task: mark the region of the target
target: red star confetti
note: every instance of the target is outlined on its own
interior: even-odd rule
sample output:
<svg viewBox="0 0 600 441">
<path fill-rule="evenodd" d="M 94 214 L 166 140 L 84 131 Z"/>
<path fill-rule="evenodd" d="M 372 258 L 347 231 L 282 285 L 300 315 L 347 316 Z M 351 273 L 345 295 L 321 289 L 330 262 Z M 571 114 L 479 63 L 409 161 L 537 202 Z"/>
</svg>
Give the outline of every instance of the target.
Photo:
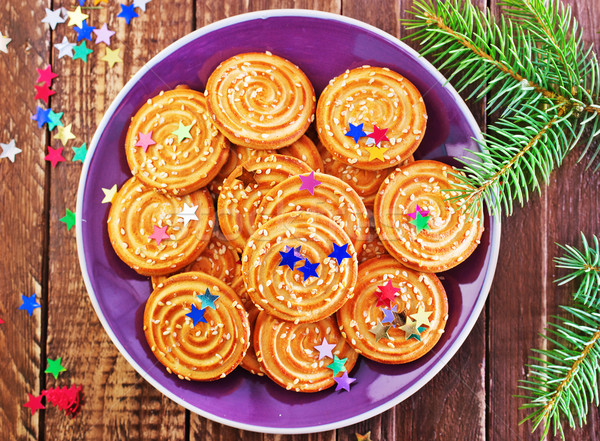
<svg viewBox="0 0 600 441">
<path fill-rule="evenodd" d="M 51 85 L 51 83 L 52 79 L 56 78 L 58 75 L 51 71 L 51 65 L 49 65 L 44 69 L 36 69 L 38 73 L 38 79 L 37 77 L 36 83 L 43 83 L 49 86 Z"/>
<path fill-rule="evenodd" d="M 0 317 L 0 324 L 4 324 L 5 323 Z"/>
<path fill-rule="evenodd" d="M 63 162 L 66 160 L 65 159 L 62 155 L 62 153 L 63 147 L 58 147 L 57 149 L 51 148 L 53 147 L 48 146 L 49 151 L 48 155 L 45 156 L 45 160 L 51 162 L 52 166 L 54 169 L 59 162 Z"/>
<path fill-rule="evenodd" d="M 376 124 L 375 126 L 374 124 L 373 131 L 373 132 L 367 135 L 368 137 L 373 139 L 376 145 L 383 141 L 389 141 L 389 140 L 386 135 L 388 129 L 387 128 L 383 129 L 379 129 Z"/>
<path fill-rule="evenodd" d="M 74 416 L 79 407 L 80 401 L 81 386 L 71 385 L 68 389 L 65 385 L 61 388 L 57 387 L 48 389 L 42 391 L 42 395 L 46 397 L 48 404 L 52 404 L 65 412 Z"/>
<path fill-rule="evenodd" d="M 43 405 L 41 401 L 42 401 L 43 395 L 36 397 L 30 393 L 28 393 L 29 399 L 23 406 L 29 408 L 31 412 L 31 415 L 34 415 L 36 411 L 41 409 L 45 409 L 45 406 Z"/>
<path fill-rule="evenodd" d="M 36 94 L 34 98 L 35 99 L 41 99 L 46 103 L 44 104 L 48 104 L 48 100 L 51 95 L 55 94 L 55 91 L 49 89 L 49 87 L 45 84 L 41 86 L 34 86 L 36 90 Z"/>
<path fill-rule="evenodd" d="M 150 239 L 154 239 L 156 241 L 156 245 L 159 246 L 162 241 L 162 240 L 167 239 L 170 237 L 169 236 L 166 232 L 168 226 L 166 225 L 163 227 L 154 226 L 154 231 L 149 237 Z"/>
<path fill-rule="evenodd" d="M 384 286 L 378 286 L 380 293 L 376 295 L 378 295 L 378 299 L 377 306 L 385 306 L 389 308 L 391 305 L 391 301 L 395 300 L 396 293 L 400 290 L 393 286 L 391 281 L 388 281 Z"/>
</svg>

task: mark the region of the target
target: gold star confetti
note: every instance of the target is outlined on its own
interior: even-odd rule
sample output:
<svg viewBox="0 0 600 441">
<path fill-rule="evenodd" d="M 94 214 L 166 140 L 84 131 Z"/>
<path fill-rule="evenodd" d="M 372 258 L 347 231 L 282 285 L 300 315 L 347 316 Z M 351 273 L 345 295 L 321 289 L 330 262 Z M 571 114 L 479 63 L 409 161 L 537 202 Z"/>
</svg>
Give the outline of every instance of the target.
<svg viewBox="0 0 600 441">
<path fill-rule="evenodd" d="M 417 324 L 417 322 L 412 320 L 409 318 L 407 318 L 406 323 L 402 326 L 399 328 L 405 332 L 405 339 L 407 340 L 411 338 L 412 337 L 416 338 L 419 341 L 421 341 L 420 337 L 420 333 Z"/>
<path fill-rule="evenodd" d="M 373 161 L 374 159 L 378 159 L 382 161 L 385 161 L 383 154 L 388 150 L 388 148 L 368 147 L 366 147 L 366 149 L 369 153 L 369 161 Z"/>
<path fill-rule="evenodd" d="M 122 59 L 120 55 L 121 48 L 116 48 L 118 49 L 113 50 L 108 47 L 106 47 L 106 53 L 101 59 L 109 64 L 110 68 L 113 68 L 114 64 L 118 63 L 122 63 Z"/>
<path fill-rule="evenodd" d="M 388 338 L 389 340 L 389 336 L 387 332 L 391 327 L 391 325 L 387 325 L 385 326 L 380 322 L 382 321 L 378 320 L 376 325 L 372 328 L 369 331 L 375 335 L 375 339 L 377 343 L 381 338 Z"/>
<path fill-rule="evenodd" d="M 362 435 L 358 433 L 355 433 L 357 441 L 372 441 L 370 435 L 371 435 L 371 431 L 370 431 L 363 435 Z"/>
<path fill-rule="evenodd" d="M 81 13 L 81 7 L 79 6 L 74 10 L 76 11 L 67 11 L 67 13 L 69 17 L 69 21 L 68 26 L 76 26 L 80 28 L 82 27 L 83 21 L 90 17 L 86 14 Z"/>
<path fill-rule="evenodd" d="M 434 312 L 432 311 L 425 311 L 424 306 L 420 305 L 418 309 L 418 312 L 409 316 L 416 321 L 416 324 L 417 328 L 422 326 L 423 325 L 430 326 L 429 316 Z"/>
<path fill-rule="evenodd" d="M 75 139 L 75 135 L 72 134 L 71 129 L 72 124 L 67 125 L 69 126 L 59 126 L 58 129 L 58 133 L 52 138 L 57 139 L 58 139 L 62 142 L 63 146 L 66 146 L 66 143 L 71 139 Z"/>
<path fill-rule="evenodd" d="M 102 188 L 102 192 L 103 191 L 105 196 L 103 200 L 102 199 L 102 204 L 109 203 L 113 204 L 112 203 L 114 199 L 117 192 L 117 186 L 115 183 L 110 189 Z"/>
</svg>

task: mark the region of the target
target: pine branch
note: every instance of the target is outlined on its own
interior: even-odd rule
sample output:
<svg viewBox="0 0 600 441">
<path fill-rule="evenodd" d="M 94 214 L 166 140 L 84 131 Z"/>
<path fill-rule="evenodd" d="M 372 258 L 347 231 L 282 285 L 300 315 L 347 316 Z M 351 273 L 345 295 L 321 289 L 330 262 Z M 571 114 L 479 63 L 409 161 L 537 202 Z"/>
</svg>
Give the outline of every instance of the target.
<svg viewBox="0 0 600 441">
<path fill-rule="evenodd" d="M 573 294 L 576 301 L 580 302 L 587 306 L 600 310 L 600 245 L 597 237 L 593 235 L 593 246 L 590 246 L 582 232 L 583 251 L 568 245 L 558 245 L 565 251 L 564 255 L 555 259 L 556 267 L 572 270 L 570 273 L 556 280 L 559 286 L 570 282 L 576 279 L 581 279 L 579 283 L 577 291 Z"/>
</svg>

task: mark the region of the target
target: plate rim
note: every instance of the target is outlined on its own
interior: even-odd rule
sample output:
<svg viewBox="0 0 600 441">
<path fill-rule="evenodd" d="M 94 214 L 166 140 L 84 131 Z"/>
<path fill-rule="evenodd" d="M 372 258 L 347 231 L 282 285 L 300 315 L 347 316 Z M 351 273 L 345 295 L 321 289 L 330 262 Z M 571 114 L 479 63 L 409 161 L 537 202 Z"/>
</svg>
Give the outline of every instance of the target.
<svg viewBox="0 0 600 441">
<path fill-rule="evenodd" d="M 304 9 L 273 9 L 245 13 L 223 19 L 202 27 L 182 37 L 169 45 L 144 64 L 124 86 L 116 96 L 104 114 L 93 136 L 88 153 L 83 165 L 78 186 L 76 209 L 76 238 L 78 258 L 87 293 L 97 316 L 108 335 L 121 354 L 136 371 L 143 378 L 162 394 L 183 407 L 210 420 L 235 428 L 256 432 L 278 434 L 305 434 L 333 430 L 360 422 L 379 414 L 395 406 L 415 393 L 437 375 L 441 369 L 447 365 L 467 338 L 479 317 L 487 299 L 495 273 L 499 254 L 501 222 L 497 216 L 489 216 L 493 223 L 493 234 L 490 239 L 490 257 L 480 294 L 467 321 L 457 338 L 437 364 L 405 391 L 387 402 L 368 411 L 352 417 L 325 424 L 292 428 L 280 428 L 247 424 L 221 417 L 202 410 L 181 399 L 156 381 L 141 368 L 122 345 L 110 327 L 99 305 L 88 274 L 83 244 L 82 219 L 81 212 L 85 187 L 91 161 L 99 140 L 115 110 L 136 82 L 157 64 L 178 49 L 201 36 L 232 25 L 248 21 L 278 17 L 303 17 L 337 21 L 355 26 L 371 32 L 400 47 L 411 55 L 450 92 L 478 140 L 482 139 L 481 131 L 470 110 L 458 93 L 441 73 L 415 50 L 394 36 L 374 26 L 352 18 L 329 12 Z"/>
</svg>

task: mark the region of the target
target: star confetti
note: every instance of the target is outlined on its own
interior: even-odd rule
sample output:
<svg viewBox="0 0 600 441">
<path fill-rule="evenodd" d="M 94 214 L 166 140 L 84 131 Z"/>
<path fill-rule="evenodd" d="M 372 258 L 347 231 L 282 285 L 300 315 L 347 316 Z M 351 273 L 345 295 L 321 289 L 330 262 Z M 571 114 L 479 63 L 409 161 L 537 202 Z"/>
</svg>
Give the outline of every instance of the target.
<svg viewBox="0 0 600 441">
<path fill-rule="evenodd" d="M 207 323 L 206 319 L 204 317 L 205 311 L 207 310 L 203 309 L 198 309 L 193 303 L 191 307 L 192 308 L 191 312 L 186 314 L 186 316 L 191 318 L 193 321 L 193 327 L 194 327 L 200 322 Z"/>
<path fill-rule="evenodd" d="M 122 59 L 120 55 L 121 48 L 116 48 L 118 49 L 113 50 L 108 47 L 106 47 L 106 53 L 101 59 L 109 64 L 109 67 L 112 68 L 117 63 L 122 63 Z"/>
<path fill-rule="evenodd" d="M 36 397 L 30 393 L 28 393 L 29 400 L 22 406 L 27 407 L 31 410 L 31 415 L 34 415 L 36 411 L 41 409 L 45 409 L 45 407 L 42 403 L 41 401 L 43 397 L 43 395 Z"/>
<path fill-rule="evenodd" d="M 180 120 L 179 123 L 179 127 L 175 131 L 171 132 L 178 137 L 178 143 L 181 143 L 183 140 L 188 139 L 192 139 L 190 132 L 191 129 L 194 124 L 194 122 L 188 126 L 185 126 Z"/>
<path fill-rule="evenodd" d="M 334 381 L 337 383 L 335 391 L 339 391 L 339 390 L 343 389 L 349 392 L 350 392 L 350 384 L 356 381 L 356 378 L 352 378 L 348 376 L 348 374 L 345 370 L 342 375 L 339 377 L 334 377 Z"/>
<path fill-rule="evenodd" d="M 52 30 L 56 29 L 57 24 L 64 23 L 66 19 L 61 16 L 61 9 L 53 10 L 46 8 L 45 7 L 46 15 L 41 21 L 48 24 Z"/>
<path fill-rule="evenodd" d="M 3 53 L 8 53 L 7 45 L 12 41 L 12 39 L 2 34 L 2 32 L 0 32 L 0 51 L 5 52 Z"/>
<path fill-rule="evenodd" d="M 298 268 L 297 269 L 303 273 L 304 278 L 303 280 L 305 281 L 311 277 L 313 276 L 318 278 L 319 277 L 316 271 L 316 268 L 321 264 L 319 263 L 312 263 L 307 259 L 305 259 L 305 261 L 304 265 Z"/>
<path fill-rule="evenodd" d="M 363 435 L 356 433 L 355 434 L 357 441 L 372 441 L 370 436 L 371 434 L 371 432 L 370 431 Z"/>
<path fill-rule="evenodd" d="M 388 281 L 384 286 L 378 286 L 380 293 L 376 293 L 378 299 L 377 306 L 385 305 L 389 308 L 391 306 L 391 302 L 395 299 L 396 294 L 398 293 L 399 289 L 394 287 L 391 281 Z"/>
<path fill-rule="evenodd" d="M 420 305 L 418 309 L 418 312 L 410 315 L 411 318 L 415 320 L 417 328 L 418 327 L 420 327 L 424 325 L 428 326 L 432 326 L 429 320 L 429 316 L 434 312 L 432 311 L 425 311 L 424 305 Z"/>
<path fill-rule="evenodd" d="M 51 90 L 46 84 L 39 86 L 34 86 L 36 90 L 36 94 L 34 98 L 35 99 L 41 99 L 47 104 L 48 104 L 48 100 L 50 96 L 56 93 L 55 91 Z"/>
<path fill-rule="evenodd" d="M 80 147 L 73 147 L 73 150 L 75 153 L 72 159 L 72 163 L 73 162 L 79 161 L 83 163 L 87 154 L 87 143 L 83 143 Z"/>
<path fill-rule="evenodd" d="M 48 127 L 50 131 L 54 130 L 57 126 L 63 126 L 63 124 L 61 120 L 63 115 L 63 112 L 57 113 L 53 112 L 50 108 L 50 111 L 48 115 Z"/>
<path fill-rule="evenodd" d="M 368 330 L 375 336 L 375 340 L 377 343 L 380 339 L 384 338 L 388 338 L 389 339 L 388 331 L 391 327 L 391 325 L 386 325 L 384 326 L 380 320 L 378 320 L 376 325 L 370 329 Z"/>
<path fill-rule="evenodd" d="M 58 75 L 51 70 L 51 65 L 48 65 L 45 69 L 41 69 L 37 68 L 38 76 L 36 83 L 44 83 L 50 86 L 51 84 L 52 79 L 56 78 Z"/>
<path fill-rule="evenodd" d="M 335 348 L 336 344 L 333 343 L 329 344 L 327 340 L 324 336 L 322 343 L 319 345 L 315 345 L 314 347 L 318 352 L 319 350 L 319 357 L 318 359 L 320 360 L 325 357 L 333 358 L 332 350 Z"/>
<path fill-rule="evenodd" d="M 296 256 L 296 255 L 293 248 L 286 252 L 279 251 L 280 256 L 281 254 L 282 259 L 278 266 L 284 266 L 286 265 L 293 270 L 295 265 L 298 261 L 302 260 L 302 258 Z"/>
<path fill-rule="evenodd" d="M 405 332 L 405 339 L 408 340 L 411 338 L 414 338 L 421 342 L 420 334 L 420 330 L 418 326 L 417 327 L 417 322 L 412 320 L 409 318 L 407 318 L 406 323 L 402 326 L 399 328 Z"/>
<path fill-rule="evenodd" d="M 134 0 L 134 5 L 136 8 L 140 8 L 141 10 L 145 12 L 146 10 L 146 5 L 152 0 Z"/>
<path fill-rule="evenodd" d="M 58 357 L 56 360 L 52 360 L 49 358 L 47 358 L 47 366 L 48 366 L 44 372 L 49 373 L 53 375 L 55 379 L 57 379 L 60 373 L 66 371 L 66 367 L 65 369 L 61 364 L 62 357 Z"/>
<path fill-rule="evenodd" d="M 45 160 L 51 162 L 52 168 L 55 168 L 58 163 L 63 161 L 64 163 L 65 159 L 62 155 L 62 153 L 63 147 L 59 147 L 55 149 L 50 146 L 48 146 L 49 153 L 45 156 Z"/>
<path fill-rule="evenodd" d="M 293 249 L 294 251 L 294 255 L 302 260 L 304 258 L 301 253 L 301 246 L 294 247 L 290 247 L 286 245 L 285 250 L 285 252 L 287 252 Z"/>
<path fill-rule="evenodd" d="M 156 143 L 152 138 L 153 131 L 152 130 L 146 134 L 141 133 L 143 132 L 138 132 L 138 141 L 135 145 L 135 146 L 139 146 L 143 148 L 145 153 L 146 152 L 147 152 L 148 147 L 152 145 L 155 145 Z"/>
<path fill-rule="evenodd" d="M 67 37 L 65 35 L 61 43 L 54 44 L 55 48 L 59 50 L 58 59 L 63 58 L 61 57 L 67 56 L 73 58 L 73 50 L 76 45 L 73 43 L 69 42 Z"/>
<path fill-rule="evenodd" d="M 411 213 L 407 213 L 409 214 L 407 215 L 413 219 L 416 219 L 418 213 L 423 217 L 428 216 L 430 212 L 429 210 L 425 210 L 419 207 L 419 206 L 417 203 L 415 211 Z"/>
<path fill-rule="evenodd" d="M 16 155 L 22 152 L 22 150 L 16 147 L 14 139 L 11 139 L 8 144 L 0 143 L 0 147 L 2 148 L 2 152 L 0 155 L 0 159 L 4 158 L 8 158 L 10 161 L 14 163 Z"/>
<path fill-rule="evenodd" d="M 339 372 L 346 370 L 345 365 L 347 358 L 339 359 L 336 354 L 335 356 L 334 354 L 333 362 L 326 367 L 330 369 L 333 371 L 334 378 Z"/>
<path fill-rule="evenodd" d="M 102 204 L 108 203 L 112 203 L 117 192 L 117 186 L 115 183 L 110 189 L 102 188 L 103 194 L 104 192 L 104 197 L 102 201 Z"/>
<path fill-rule="evenodd" d="M 358 125 L 354 125 L 350 123 L 349 124 L 350 129 L 349 131 L 345 133 L 345 136 L 351 137 L 354 139 L 355 143 L 358 143 L 360 138 L 368 135 L 366 133 L 363 129 L 364 123 L 362 123 Z"/>
<path fill-rule="evenodd" d="M 255 177 L 255 173 L 256 172 L 247 170 L 243 165 L 242 168 L 242 173 L 238 176 L 235 178 L 243 183 L 245 189 L 248 185 L 253 184 L 257 184 Z"/>
<path fill-rule="evenodd" d="M 109 0 L 94 0 L 94 6 L 95 6 L 102 2 L 102 3 L 106 3 L 107 5 L 108 1 Z"/>
<path fill-rule="evenodd" d="M 423 230 L 430 230 L 430 228 L 428 224 L 428 222 L 431 217 L 430 215 L 424 216 L 422 216 L 420 212 L 416 211 L 416 218 L 408 223 L 413 224 L 416 228 L 416 233 L 418 234 Z"/>
<path fill-rule="evenodd" d="M 83 23 L 83 21 L 90 17 L 86 14 L 81 13 L 81 7 L 79 6 L 74 10 L 76 11 L 67 11 L 67 14 L 69 18 L 69 21 L 68 26 L 76 26 L 81 27 Z"/>
<path fill-rule="evenodd" d="M 390 309 L 382 309 L 384 316 L 382 320 L 381 319 L 382 324 L 385 323 L 394 323 L 396 317 L 394 313 L 397 312 L 397 305 L 395 305 Z"/>
<path fill-rule="evenodd" d="M 49 117 L 50 109 L 44 109 L 44 108 L 40 106 L 36 106 L 36 114 L 31 116 L 31 119 L 37 122 L 38 126 L 38 128 L 42 128 L 44 124 L 48 123 L 49 121 Z"/>
<path fill-rule="evenodd" d="M 72 124 L 67 125 L 69 126 L 62 126 L 58 127 L 58 133 L 52 138 L 57 139 L 59 139 L 62 143 L 64 147 L 70 139 L 76 139 L 75 135 L 72 134 L 71 129 Z"/>
<path fill-rule="evenodd" d="M 91 26 L 87 24 L 87 20 L 84 20 L 81 26 L 82 27 L 75 26 L 72 28 L 76 31 L 77 35 L 77 39 L 76 41 L 78 42 L 85 39 L 91 41 L 92 41 L 92 33 L 95 28 L 94 26 Z"/>
<path fill-rule="evenodd" d="M 184 202 L 184 207 L 182 211 L 176 215 L 179 217 L 183 219 L 184 225 L 184 226 L 188 226 L 187 225 L 190 220 L 198 220 L 198 218 L 196 214 L 198 207 L 198 205 L 193 206 L 189 206 L 185 203 Z"/>
<path fill-rule="evenodd" d="M 38 308 L 41 308 L 41 306 L 36 300 L 36 295 L 35 293 L 30 296 L 22 295 L 21 295 L 23 303 L 19 306 L 18 310 L 26 310 L 29 314 L 31 316 L 33 315 L 33 311 Z"/>
<path fill-rule="evenodd" d="M 389 140 L 386 135 L 386 134 L 388 130 L 387 128 L 383 129 L 379 129 L 376 124 L 375 126 L 374 124 L 373 131 L 373 132 L 367 135 L 368 137 L 373 139 L 376 145 L 383 141 L 389 141 Z"/>
<path fill-rule="evenodd" d="M 384 155 L 388 148 L 370 147 L 365 147 L 369 154 L 369 161 L 374 161 L 372 160 L 378 159 L 384 162 L 385 160 Z"/>
<path fill-rule="evenodd" d="M 93 50 L 88 48 L 87 47 L 85 40 L 80 43 L 80 45 L 74 46 L 74 53 L 73 58 L 74 60 L 79 59 L 80 59 L 86 63 L 87 63 L 87 58 L 89 54 L 93 52 Z"/>
<path fill-rule="evenodd" d="M 95 40 L 95 44 L 98 44 L 102 42 L 109 46 L 110 46 L 111 42 L 110 41 L 111 37 L 115 34 L 115 31 L 109 30 L 106 23 L 104 23 L 102 27 L 99 29 L 94 29 L 93 32 L 96 36 Z"/>
<path fill-rule="evenodd" d="M 304 190 L 309 191 L 313 196 L 315 187 L 321 184 L 321 182 L 315 179 L 314 175 L 314 171 L 307 176 L 299 175 L 300 180 L 301 179 L 302 183 L 299 189 L 299 191 Z"/>
<path fill-rule="evenodd" d="M 156 245 L 159 246 L 162 241 L 162 240 L 170 238 L 169 237 L 169 236 L 166 232 L 168 226 L 166 225 L 163 227 L 159 227 L 155 225 L 154 227 L 154 231 L 149 237 L 150 239 L 154 239 L 156 241 Z"/>
<path fill-rule="evenodd" d="M 74 226 L 76 222 L 76 218 L 75 213 L 68 209 L 66 209 L 66 213 L 64 217 L 63 217 L 58 221 L 65 223 L 69 231 Z"/>
<path fill-rule="evenodd" d="M 213 295 L 211 294 L 209 289 L 207 288 L 204 295 L 197 295 L 198 299 L 202 302 L 202 309 L 205 309 L 209 307 L 213 309 L 214 310 L 216 310 L 215 304 L 214 302 L 220 297 L 217 295 Z"/>
<path fill-rule="evenodd" d="M 333 258 L 334 258 L 338 261 L 337 262 L 339 266 L 343 260 L 343 259 L 352 257 L 347 251 L 348 244 L 346 244 L 339 246 L 337 244 L 333 243 L 334 251 L 327 256 Z"/>
<path fill-rule="evenodd" d="M 46 397 L 47 403 L 57 407 L 62 410 L 68 415 L 70 414 L 74 416 L 79 407 L 81 386 L 71 385 L 68 389 L 67 386 L 50 388 L 42 391 L 42 395 Z"/>
<path fill-rule="evenodd" d="M 135 11 L 135 4 L 129 5 L 127 5 L 121 4 L 121 11 L 117 16 L 125 19 L 127 25 L 128 24 L 129 25 L 132 19 L 139 16 Z"/>
</svg>

